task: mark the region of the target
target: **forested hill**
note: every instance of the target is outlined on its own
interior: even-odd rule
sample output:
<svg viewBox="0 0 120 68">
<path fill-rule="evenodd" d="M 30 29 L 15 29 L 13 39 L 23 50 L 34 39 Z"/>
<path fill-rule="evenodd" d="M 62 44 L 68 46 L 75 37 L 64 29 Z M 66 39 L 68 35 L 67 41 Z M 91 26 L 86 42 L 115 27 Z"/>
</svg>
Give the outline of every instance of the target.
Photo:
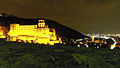
<svg viewBox="0 0 120 68">
<path fill-rule="evenodd" d="M 55 28 L 57 35 L 58 35 L 63 39 L 75 39 L 84 38 L 87 36 L 85 36 L 79 32 L 75 30 L 61 24 L 55 21 L 47 19 L 44 19 L 49 28 Z M 28 19 L 20 18 L 13 16 L 1 16 L 0 19 L 0 25 L 4 25 L 9 26 L 9 24 L 14 23 L 22 24 L 23 26 L 23 24 L 26 25 L 31 25 L 36 24 L 37 25 L 38 24 L 38 20 L 43 18 L 38 18 Z"/>
</svg>

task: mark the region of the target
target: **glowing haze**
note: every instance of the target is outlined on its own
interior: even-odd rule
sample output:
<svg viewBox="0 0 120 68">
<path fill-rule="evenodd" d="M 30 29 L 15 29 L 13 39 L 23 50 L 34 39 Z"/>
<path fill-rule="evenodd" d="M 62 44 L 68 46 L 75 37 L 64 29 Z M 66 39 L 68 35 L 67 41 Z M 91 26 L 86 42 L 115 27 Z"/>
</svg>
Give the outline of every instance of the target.
<svg viewBox="0 0 120 68">
<path fill-rule="evenodd" d="M 58 22 L 74 29 L 80 32 L 85 33 L 120 33 L 120 18 L 120 0 L 1 0 L 0 3 L 0 13 L 5 13 L 12 14 L 19 17 L 28 18 L 37 18 L 37 17 L 50 19 L 58 21 Z"/>
</svg>

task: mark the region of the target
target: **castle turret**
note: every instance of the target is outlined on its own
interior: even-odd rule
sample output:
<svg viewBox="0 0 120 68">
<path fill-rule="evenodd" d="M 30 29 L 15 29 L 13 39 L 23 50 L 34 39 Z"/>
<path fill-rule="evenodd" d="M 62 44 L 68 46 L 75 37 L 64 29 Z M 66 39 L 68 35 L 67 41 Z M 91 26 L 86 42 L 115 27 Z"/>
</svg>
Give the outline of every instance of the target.
<svg viewBox="0 0 120 68">
<path fill-rule="evenodd" d="M 38 27 L 43 28 L 45 27 L 45 20 L 39 20 L 38 25 Z"/>
</svg>

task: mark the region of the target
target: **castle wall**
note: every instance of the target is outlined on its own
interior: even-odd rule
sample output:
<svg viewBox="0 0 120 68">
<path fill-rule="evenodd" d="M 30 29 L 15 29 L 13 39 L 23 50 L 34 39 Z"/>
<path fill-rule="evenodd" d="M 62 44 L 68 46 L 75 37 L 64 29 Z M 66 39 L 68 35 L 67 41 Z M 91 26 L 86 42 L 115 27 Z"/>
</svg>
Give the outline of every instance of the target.
<svg viewBox="0 0 120 68">
<path fill-rule="evenodd" d="M 59 40 L 58 37 L 56 35 L 55 29 L 48 28 L 48 27 L 49 26 L 45 25 L 45 21 L 43 20 L 39 20 L 39 21 L 38 25 L 26 25 L 12 24 L 10 26 L 10 32 L 9 30 L 8 35 L 10 36 L 9 40 L 10 38 L 10 41 L 19 41 L 30 42 L 31 43 L 32 42 L 42 44 L 46 44 L 55 45 L 53 44 L 62 42 L 60 38 Z"/>
</svg>

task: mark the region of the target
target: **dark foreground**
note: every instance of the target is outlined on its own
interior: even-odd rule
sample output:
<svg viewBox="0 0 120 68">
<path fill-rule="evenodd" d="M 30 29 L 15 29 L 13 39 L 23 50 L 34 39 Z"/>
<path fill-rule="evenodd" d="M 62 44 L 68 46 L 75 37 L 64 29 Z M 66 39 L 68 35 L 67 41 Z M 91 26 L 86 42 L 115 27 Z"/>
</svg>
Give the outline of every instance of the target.
<svg viewBox="0 0 120 68">
<path fill-rule="evenodd" d="M 58 45 L 54 46 L 46 46 L 35 44 L 28 44 L 14 42 L 10 42 L 0 41 L 0 68 L 119 68 L 120 66 L 120 50 L 116 49 L 112 50 L 106 49 L 99 49 L 85 48 L 81 48 L 70 46 L 62 46 Z"/>
</svg>

